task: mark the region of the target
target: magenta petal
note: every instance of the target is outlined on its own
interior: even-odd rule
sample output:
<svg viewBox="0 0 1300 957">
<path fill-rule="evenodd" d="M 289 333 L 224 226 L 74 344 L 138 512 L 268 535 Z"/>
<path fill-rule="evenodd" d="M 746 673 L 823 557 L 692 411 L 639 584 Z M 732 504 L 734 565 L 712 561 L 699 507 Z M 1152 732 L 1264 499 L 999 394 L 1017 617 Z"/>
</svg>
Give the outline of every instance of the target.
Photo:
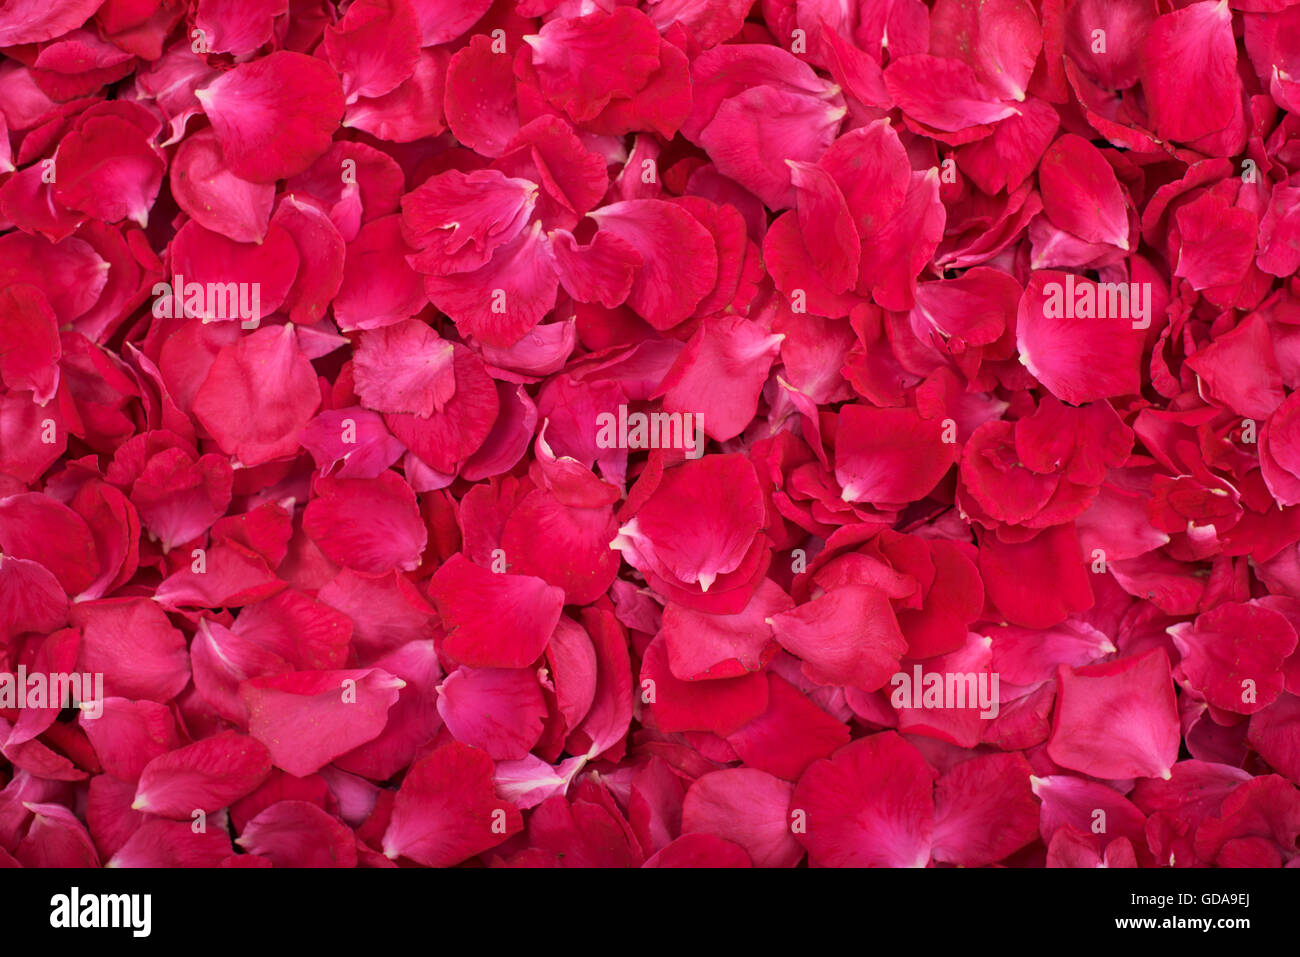
<svg viewBox="0 0 1300 957">
<path fill-rule="evenodd" d="M 239 694 L 249 712 L 249 734 L 265 745 L 275 766 L 300 777 L 313 773 L 335 758 L 376 737 L 383 730 L 389 709 L 398 699 L 398 690 L 405 682 L 380 669 L 327 671 L 302 671 L 247 680 L 240 685 Z"/>
</svg>

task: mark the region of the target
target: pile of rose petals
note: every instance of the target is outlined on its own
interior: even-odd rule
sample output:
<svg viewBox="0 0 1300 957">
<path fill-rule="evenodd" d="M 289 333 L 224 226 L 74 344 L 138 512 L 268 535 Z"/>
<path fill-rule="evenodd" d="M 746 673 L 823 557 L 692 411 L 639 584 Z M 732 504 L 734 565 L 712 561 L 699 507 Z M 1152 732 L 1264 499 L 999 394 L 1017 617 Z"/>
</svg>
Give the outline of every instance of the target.
<svg viewBox="0 0 1300 957">
<path fill-rule="evenodd" d="M 6 0 L 0 3 L 0 866 L 1300 866 L 1300 2 L 1265 0 Z M 60 700 L 33 690 L 32 677 L 84 675 L 97 692 Z"/>
</svg>

